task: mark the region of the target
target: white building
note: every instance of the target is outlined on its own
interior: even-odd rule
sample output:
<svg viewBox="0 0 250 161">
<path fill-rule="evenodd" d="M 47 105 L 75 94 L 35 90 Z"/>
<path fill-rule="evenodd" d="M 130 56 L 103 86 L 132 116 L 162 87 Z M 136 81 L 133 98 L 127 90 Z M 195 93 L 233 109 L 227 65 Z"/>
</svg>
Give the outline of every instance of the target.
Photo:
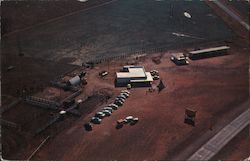
<svg viewBox="0 0 250 161">
<path fill-rule="evenodd" d="M 124 66 L 121 72 L 117 72 L 116 75 L 116 82 L 115 80 L 116 86 L 127 86 L 127 84 L 131 84 L 133 86 L 151 86 L 151 84 L 153 80 L 152 76 L 151 76 L 150 72 L 145 72 L 145 70 L 143 66 Z"/>
</svg>

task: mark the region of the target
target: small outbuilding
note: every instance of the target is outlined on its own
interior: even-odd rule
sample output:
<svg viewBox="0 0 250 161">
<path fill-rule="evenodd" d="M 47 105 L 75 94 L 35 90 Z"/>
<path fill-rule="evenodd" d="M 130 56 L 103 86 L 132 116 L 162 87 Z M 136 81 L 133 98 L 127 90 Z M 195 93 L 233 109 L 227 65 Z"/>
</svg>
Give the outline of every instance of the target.
<svg viewBox="0 0 250 161">
<path fill-rule="evenodd" d="M 68 79 L 67 85 L 70 86 L 76 86 L 80 85 L 81 81 L 81 79 L 78 75 L 74 77 L 69 80 Z"/>
</svg>

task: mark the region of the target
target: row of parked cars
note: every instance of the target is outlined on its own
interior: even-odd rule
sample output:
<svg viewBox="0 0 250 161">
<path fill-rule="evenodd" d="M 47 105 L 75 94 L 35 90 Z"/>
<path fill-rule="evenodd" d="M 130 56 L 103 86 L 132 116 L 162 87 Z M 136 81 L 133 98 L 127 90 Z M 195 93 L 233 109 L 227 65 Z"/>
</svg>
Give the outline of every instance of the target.
<svg viewBox="0 0 250 161">
<path fill-rule="evenodd" d="M 106 106 L 100 111 L 98 112 L 91 118 L 90 123 L 88 123 L 84 124 L 85 129 L 88 131 L 92 130 L 92 126 L 91 123 L 96 124 L 101 124 L 102 119 L 106 118 L 104 117 L 110 117 L 113 112 L 113 111 L 118 109 L 119 108 L 124 104 L 125 100 L 125 99 L 129 97 L 130 93 L 128 90 L 122 90 L 120 94 L 116 97 L 114 103 L 112 103 Z"/>
</svg>

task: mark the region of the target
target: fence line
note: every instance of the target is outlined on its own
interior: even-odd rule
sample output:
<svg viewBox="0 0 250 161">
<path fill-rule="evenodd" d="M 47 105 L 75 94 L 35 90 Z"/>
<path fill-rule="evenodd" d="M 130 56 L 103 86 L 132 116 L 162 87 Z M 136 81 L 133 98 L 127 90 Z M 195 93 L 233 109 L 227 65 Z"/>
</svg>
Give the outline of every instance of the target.
<svg viewBox="0 0 250 161">
<path fill-rule="evenodd" d="M 124 52 L 118 55 L 112 56 L 107 57 L 103 56 L 90 60 L 83 62 L 83 64 L 87 63 L 88 64 L 98 64 L 104 62 L 106 62 L 118 59 L 126 58 L 130 56 L 138 56 L 142 54 L 159 53 L 166 52 L 168 50 L 172 50 L 175 48 L 171 49 L 168 45 L 168 47 L 164 47 L 150 48 L 142 48 L 141 50 L 133 51 L 133 53 L 131 48 L 129 48 L 128 52 Z M 225 41 L 221 40 L 216 40 L 212 42 L 206 41 L 200 44 L 199 46 L 206 46 L 214 44 L 220 45 L 225 44 Z M 190 44 L 186 44 L 181 47 L 184 51 L 185 47 L 193 47 L 196 45 L 193 43 L 188 43 Z"/>
<path fill-rule="evenodd" d="M 20 130 L 21 128 L 21 126 L 17 124 L 16 123 L 1 119 L 0 122 L 1 120 L 1 125 L 4 126 L 16 129 Z"/>
<path fill-rule="evenodd" d="M 47 141 L 50 137 L 51 136 L 47 136 L 43 141 L 35 150 L 36 151 L 32 151 L 34 152 L 29 156 L 27 160 L 29 161 L 36 153 L 39 149 L 40 151 L 40 149 Z"/>
<path fill-rule="evenodd" d="M 53 101 L 42 98 L 32 96 L 28 96 L 24 98 L 24 101 L 32 105 L 35 105 L 43 108 L 50 109 L 55 109 L 53 110 L 59 109 L 57 108 L 61 105 L 57 102 Z"/>
<path fill-rule="evenodd" d="M 2 114 L 14 106 L 21 102 L 21 100 L 23 99 L 19 98 L 18 99 L 14 101 L 8 105 L 4 106 L 1 106 L 0 113 L 1 111 L 1 115 Z"/>
</svg>

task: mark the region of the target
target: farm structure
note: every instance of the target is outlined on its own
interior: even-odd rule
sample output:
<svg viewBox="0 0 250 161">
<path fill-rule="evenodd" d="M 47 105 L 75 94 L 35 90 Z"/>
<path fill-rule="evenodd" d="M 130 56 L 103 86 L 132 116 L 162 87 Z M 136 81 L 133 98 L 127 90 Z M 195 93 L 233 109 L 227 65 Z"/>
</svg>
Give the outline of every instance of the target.
<svg viewBox="0 0 250 161">
<path fill-rule="evenodd" d="M 152 75 L 151 76 L 150 72 L 145 72 L 145 70 L 143 66 L 124 66 L 121 72 L 117 72 L 116 74 L 116 78 L 115 83 L 117 87 L 126 86 L 129 84 L 130 84 L 134 87 L 141 86 L 151 86 L 151 84 L 153 80 Z"/>
</svg>

